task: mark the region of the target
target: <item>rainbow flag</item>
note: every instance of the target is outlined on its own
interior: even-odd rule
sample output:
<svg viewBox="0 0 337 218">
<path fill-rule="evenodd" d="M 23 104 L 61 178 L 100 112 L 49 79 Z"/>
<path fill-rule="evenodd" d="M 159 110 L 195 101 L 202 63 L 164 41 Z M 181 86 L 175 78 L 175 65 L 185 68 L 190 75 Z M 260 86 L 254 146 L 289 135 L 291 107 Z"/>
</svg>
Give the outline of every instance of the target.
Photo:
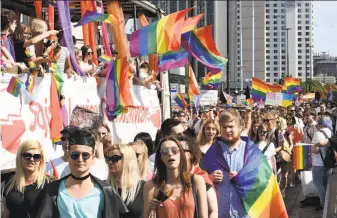
<svg viewBox="0 0 337 218">
<path fill-rule="evenodd" d="M 183 108 L 187 108 L 188 106 L 188 105 L 185 100 L 182 94 L 183 93 L 178 92 L 177 96 L 174 98 L 175 102 L 177 103 L 179 107 Z"/>
<path fill-rule="evenodd" d="M 26 83 L 25 81 L 26 90 L 30 93 L 32 93 L 35 85 L 35 77 L 32 73 L 28 73 L 27 76 Z"/>
<path fill-rule="evenodd" d="M 296 97 L 295 94 L 287 94 L 283 93 L 283 97 L 282 104 L 283 107 L 287 107 L 294 104 L 294 101 Z"/>
<path fill-rule="evenodd" d="M 121 23 L 117 17 L 111 14 L 106 14 L 94 12 L 95 11 L 86 10 L 83 16 L 78 22 L 78 23 L 73 26 L 76 27 L 93 22 L 100 22 L 113 23 Z"/>
<path fill-rule="evenodd" d="M 184 22 L 183 29 L 182 33 L 188 32 L 194 30 L 200 20 L 204 15 L 204 13 L 202 13 L 196 16 L 192 17 L 191 17 L 185 20 Z"/>
<path fill-rule="evenodd" d="M 302 89 L 300 85 L 300 80 L 299 78 L 287 77 L 285 78 L 284 79 L 284 85 L 287 89 L 287 93 L 290 94 L 298 93 L 298 92 L 302 91 Z"/>
<path fill-rule="evenodd" d="M 191 103 L 192 101 L 194 106 L 196 108 L 197 108 L 199 104 L 200 96 L 200 92 L 199 90 L 197 81 L 194 73 L 192 68 L 190 64 L 188 63 L 185 67 L 185 75 L 189 75 L 189 82 L 188 95 Z"/>
<path fill-rule="evenodd" d="M 107 63 L 113 60 L 113 57 L 106 55 L 102 55 L 98 58 L 99 60 L 100 61 L 104 63 Z"/>
<path fill-rule="evenodd" d="M 13 76 L 10 81 L 7 88 L 7 92 L 11 94 L 16 97 L 18 97 L 20 93 L 21 90 L 24 86 L 23 82 L 21 81 L 17 78 Z"/>
<path fill-rule="evenodd" d="M 296 146 L 293 147 L 293 166 L 295 170 L 306 170 L 310 168 L 311 168 L 311 146 L 312 145 L 308 144 L 297 143 Z"/>
<path fill-rule="evenodd" d="M 244 104 L 248 106 L 253 106 L 254 102 L 250 97 L 248 100 L 247 98 Z"/>
<path fill-rule="evenodd" d="M 200 62 L 208 68 L 211 73 L 217 73 L 225 69 L 226 64 L 228 60 L 220 55 L 219 51 L 217 49 L 214 41 L 212 35 L 212 25 L 210 25 L 188 32 L 184 33 L 182 36 L 182 41 L 181 45 L 189 54 Z"/>
<path fill-rule="evenodd" d="M 252 80 L 252 98 L 254 102 L 258 102 L 262 100 L 264 102 L 266 99 L 266 94 L 272 92 L 278 93 L 282 92 L 282 87 L 281 85 L 273 84 L 269 84 L 255 77 L 253 77 Z"/>
<path fill-rule="evenodd" d="M 162 72 L 166 70 L 173 69 L 185 66 L 187 64 L 188 60 L 188 54 L 185 50 L 181 49 L 177 52 L 174 52 L 170 51 L 161 55 L 158 56 L 158 72 Z"/>
<path fill-rule="evenodd" d="M 205 76 L 205 77 L 202 82 L 202 86 L 201 87 L 206 89 L 210 88 L 215 89 L 213 88 L 218 88 L 219 84 L 220 84 L 221 74 L 221 73 L 214 74 L 210 72 Z"/>
<path fill-rule="evenodd" d="M 51 73 L 52 73 L 55 80 L 57 90 L 58 94 L 59 97 L 61 95 L 61 91 L 64 83 L 63 73 L 60 70 L 57 64 L 57 62 L 53 62 L 50 67 L 49 69 Z"/>
<path fill-rule="evenodd" d="M 106 109 L 108 120 L 112 120 L 119 115 L 127 112 L 127 107 L 132 106 L 133 104 L 132 97 L 130 91 L 128 76 L 129 72 L 132 70 L 130 66 L 127 65 L 127 58 L 117 59 L 113 61 L 113 65 L 111 71 L 107 73 L 106 78 Z"/>
<path fill-rule="evenodd" d="M 181 40 L 181 35 L 183 28 L 185 16 L 192 8 L 188 8 L 183 10 L 170 14 L 132 33 L 130 39 L 130 52 L 132 57 L 139 56 L 144 56 L 150 54 L 163 54 L 169 51 L 173 51 L 178 52 L 180 48 Z"/>
</svg>

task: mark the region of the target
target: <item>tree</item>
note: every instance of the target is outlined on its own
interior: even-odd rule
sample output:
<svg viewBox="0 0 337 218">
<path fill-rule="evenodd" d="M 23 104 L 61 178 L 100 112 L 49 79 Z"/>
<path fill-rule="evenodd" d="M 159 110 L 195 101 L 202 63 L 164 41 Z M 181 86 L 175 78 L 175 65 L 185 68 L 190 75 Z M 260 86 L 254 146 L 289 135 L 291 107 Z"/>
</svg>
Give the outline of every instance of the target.
<svg viewBox="0 0 337 218">
<path fill-rule="evenodd" d="M 322 83 L 321 82 L 317 80 L 313 80 L 309 78 L 308 79 L 306 82 L 301 82 L 301 86 L 303 91 L 308 92 L 313 92 L 318 89 L 322 89 L 323 87 Z M 308 85 L 308 90 L 306 90 L 306 85 Z"/>
</svg>

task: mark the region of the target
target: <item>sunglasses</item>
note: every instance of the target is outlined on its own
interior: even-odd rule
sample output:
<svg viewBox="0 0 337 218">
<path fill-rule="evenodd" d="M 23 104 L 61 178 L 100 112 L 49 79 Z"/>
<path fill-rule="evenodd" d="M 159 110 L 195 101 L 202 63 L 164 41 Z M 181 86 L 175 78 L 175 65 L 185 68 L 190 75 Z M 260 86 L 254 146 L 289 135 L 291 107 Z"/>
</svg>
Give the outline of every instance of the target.
<svg viewBox="0 0 337 218">
<path fill-rule="evenodd" d="M 29 161 L 27 160 L 31 160 L 32 157 L 36 163 L 37 162 L 41 160 L 41 154 L 35 154 L 27 153 L 23 153 L 22 155 L 23 159 Z"/>
<path fill-rule="evenodd" d="M 268 122 L 274 119 L 263 119 L 263 122 Z"/>
<path fill-rule="evenodd" d="M 262 135 L 265 135 L 269 132 L 267 131 L 260 131 L 258 132 Z"/>
<path fill-rule="evenodd" d="M 107 163 L 112 162 L 112 163 L 116 163 L 120 161 L 121 160 L 123 160 L 123 156 L 115 155 L 111 155 L 113 156 L 106 156 L 105 159 Z"/>
<path fill-rule="evenodd" d="M 92 55 L 94 53 L 92 52 L 87 52 L 87 55 Z"/>
<path fill-rule="evenodd" d="M 82 58 L 84 56 L 77 56 L 78 58 Z"/>
<path fill-rule="evenodd" d="M 160 156 L 165 156 L 169 154 L 169 151 L 171 151 L 173 155 L 175 155 L 179 153 L 180 153 L 180 151 L 179 147 L 173 147 L 169 148 L 165 148 L 161 149 L 160 154 L 162 155 Z"/>
<path fill-rule="evenodd" d="M 295 110 L 288 110 L 291 112 L 295 112 Z"/>
<path fill-rule="evenodd" d="M 79 160 L 77 159 L 81 156 L 79 155 L 82 155 L 82 159 L 85 161 L 89 159 L 91 156 L 91 154 L 87 152 L 81 152 L 83 153 L 77 152 L 74 152 L 70 153 L 70 155 L 71 159 L 75 160 Z"/>
</svg>

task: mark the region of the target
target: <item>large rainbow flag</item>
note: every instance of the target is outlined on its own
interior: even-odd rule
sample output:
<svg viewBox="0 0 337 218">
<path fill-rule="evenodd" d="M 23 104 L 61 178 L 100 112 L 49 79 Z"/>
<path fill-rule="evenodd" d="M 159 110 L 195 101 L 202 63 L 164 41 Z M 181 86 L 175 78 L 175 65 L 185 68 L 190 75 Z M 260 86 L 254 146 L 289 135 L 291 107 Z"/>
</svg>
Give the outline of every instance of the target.
<svg viewBox="0 0 337 218">
<path fill-rule="evenodd" d="M 269 84 L 257 78 L 253 77 L 252 80 L 252 98 L 254 102 L 260 102 L 261 99 L 264 102 L 266 99 L 266 94 L 272 92 L 278 93 L 282 92 L 282 87 L 281 85 L 273 84 Z"/>
<path fill-rule="evenodd" d="M 177 103 L 179 107 L 183 108 L 187 108 L 189 106 L 186 102 L 181 92 L 178 92 L 177 96 L 174 98 L 175 102 Z"/>
<path fill-rule="evenodd" d="M 129 72 L 132 69 L 127 64 L 127 58 L 119 59 L 113 61 L 113 65 L 111 71 L 107 73 L 106 78 L 107 78 L 106 83 L 107 81 L 106 88 L 106 110 L 108 119 L 111 120 L 117 116 L 123 113 L 127 113 L 127 107 L 133 105 L 132 97 L 130 91 L 128 76 Z"/>
<path fill-rule="evenodd" d="M 189 84 L 188 93 L 191 104 L 193 103 L 194 107 L 197 108 L 199 104 L 200 96 L 200 92 L 199 90 L 197 81 L 194 73 L 192 68 L 189 63 L 185 66 L 185 75 L 189 74 Z"/>
<path fill-rule="evenodd" d="M 142 28 L 137 30 L 131 34 L 130 41 L 130 52 L 132 57 L 139 56 L 144 56 L 150 54 L 163 54 L 169 51 L 179 51 L 181 42 L 181 35 L 183 28 L 184 24 L 185 16 L 192 8 L 188 8 L 183 10 L 170 14 Z"/>
<path fill-rule="evenodd" d="M 189 55 L 188 54 L 185 50 L 181 49 L 177 52 L 172 52 L 170 51 L 161 55 L 158 56 L 158 72 L 162 72 L 166 70 L 173 69 L 185 66 L 187 64 Z"/>
<path fill-rule="evenodd" d="M 296 146 L 293 147 L 293 166 L 295 170 L 306 170 L 310 168 L 311 166 L 311 146 L 312 145 L 308 144 L 297 143 Z"/>
<path fill-rule="evenodd" d="M 242 205 L 249 217 L 260 218 L 286 218 L 288 217 L 285 205 L 275 176 L 272 171 L 265 157 L 255 144 L 250 141 L 248 137 L 241 137 L 241 140 L 245 141 L 246 145 L 243 160 L 244 161 L 243 168 L 231 179 L 229 184 L 224 182 L 218 183 L 216 184 L 218 203 L 219 217 L 229 217 L 229 212 L 228 185 L 233 187 L 241 200 Z M 201 164 L 201 165 L 209 174 L 217 170 L 221 170 L 224 174 L 224 179 L 228 178 L 228 172 L 231 171 L 229 166 L 224 157 L 220 144 L 221 142 L 216 142 L 208 151 L 205 155 Z"/>
<path fill-rule="evenodd" d="M 213 75 L 210 71 L 205 77 L 202 82 L 202 88 L 218 88 L 218 87 L 220 83 L 221 77 L 221 73 L 214 74 Z"/>
<path fill-rule="evenodd" d="M 202 13 L 198 15 L 193 17 L 187 18 L 184 22 L 183 29 L 182 33 L 188 32 L 194 30 L 200 20 L 204 15 L 204 13 Z"/>
<path fill-rule="evenodd" d="M 74 27 L 76 27 L 93 22 L 99 22 L 97 21 L 109 23 L 111 24 L 112 22 L 119 23 L 120 23 L 119 19 L 115 16 L 111 14 L 106 14 L 94 12 L 95 11 L 86 10 L 84 14 L 80 20 L 79 20 L 77 24 L 74 25 Z"/>
<path fill-rule="evenodd" d="M 181 45 L 191 56 L 195 58 L 209 69 L 210 72 L 215 73 L 222 71 L 225 67 L 228 60 L 220 55 L 220 53 L 216 47 L 215 43 L 212 36 L 212 25 L 208 25 L 182 34 L 182 38 Z"/>
<path fill-rule="evenodd" d="M 287 91 L 288 94 L 292 94 L 297 93 L 301 91 L 302 91 L 302 89 L 300 85 L 300 80 L 299 78 L 287 77 L 285 78 L 284 79 L 284 86 L 286 87 Z"/>
</svg>

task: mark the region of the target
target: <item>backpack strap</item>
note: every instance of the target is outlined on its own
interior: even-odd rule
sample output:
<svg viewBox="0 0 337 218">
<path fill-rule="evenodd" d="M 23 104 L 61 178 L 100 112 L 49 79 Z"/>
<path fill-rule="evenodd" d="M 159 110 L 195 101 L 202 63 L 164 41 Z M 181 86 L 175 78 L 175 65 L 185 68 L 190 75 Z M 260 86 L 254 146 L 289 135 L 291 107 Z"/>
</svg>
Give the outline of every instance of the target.
<svg viewBox="0 0 337 218">
<path fill-rule="evenodd" d="M 328 139 L 329 138 L 326 132 L 322 130 L 319 130 L 319 132 L 323 134 L 326 139 Z M 324 164 L 324 160 L 321 150 L 321 148 L 319 148 L 319 152 L 321 157 L 323 161 Z"/>
<path fill-rule="evenodd" d="M 272 142 L 269 142 L 264 148 L 262 151 L 263 155 L 264 154 Z"/>
<path fill-rule="evenodd" d="M 191 175 L 192 189 L 193 197 L 195 205 L 195 207 L 194 218 L 199 218 L 199 207 L 197 195 L 195 185 L 194 176 L 193 174 Z"/>
</svg>

